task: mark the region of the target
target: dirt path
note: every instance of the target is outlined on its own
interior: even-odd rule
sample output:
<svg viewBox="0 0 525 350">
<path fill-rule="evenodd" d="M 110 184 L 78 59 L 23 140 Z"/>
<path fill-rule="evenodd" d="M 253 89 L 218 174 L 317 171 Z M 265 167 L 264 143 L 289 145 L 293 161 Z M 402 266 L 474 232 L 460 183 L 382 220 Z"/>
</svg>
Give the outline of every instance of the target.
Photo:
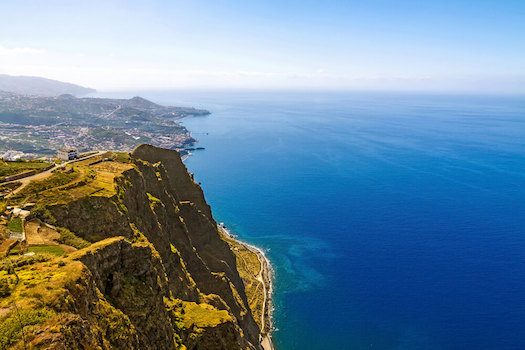
<svg viewBox="0 0 525 350">
<path fill-rule="evenodd" d="M 98 151 L 98 152 L 89 156 L 79 159 L 68 161 L 52 168 L 46 171 L 24 178 L 17 180 L 1 183 L 5 184 L 17 182 L 21 182 L 21 186 L 20 186 L 6 196 L 4 198 L 8 198 L 19 192 L 32 181 L 41 180 L 45 179 L 52 175 L 52 172 L 57 169 L 62 168 L 72 163 L 85 160 L 106 153 L 105 151 Z"/>
<path fill-rule="evenodd" d="M 259 249 L 255 247 L 249 246 L 247 247 L 251 248 L 256 253 L 260 263 L 261 267 L 257 280 L 262 282 L 264 295 L 263 304 L 263 311 L 261 317 L 261 321 L 262 327 L 261 332 L 262 334 L 261 345 L 264 350 L 274 350 L 273 342 L 271 340 L 271 329 L 267 331 L 266 328 L 267 324 L 271 326 L 271 319 L 266 317 L 271 317 L 269 308 L 271 307 L 270 302 L 271 301 L 272 285 L 269 267 L 269 263 L 263 252 Z"/>
</svg>

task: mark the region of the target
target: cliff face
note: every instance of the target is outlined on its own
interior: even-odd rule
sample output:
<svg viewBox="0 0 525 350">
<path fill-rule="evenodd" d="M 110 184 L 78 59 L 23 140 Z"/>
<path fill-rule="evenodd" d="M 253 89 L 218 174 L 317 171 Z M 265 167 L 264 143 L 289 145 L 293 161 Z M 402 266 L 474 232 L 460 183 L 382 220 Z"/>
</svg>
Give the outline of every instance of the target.
<svg viewBox="0 0 525 350">
<path fill-rule="evenodd" d="M 133 152 L 131 159 L 133 166 L 115 178 L 116 195 L 109 197 L 88 196 L 63 204 L 48 205 L 45 219 L 52 218 L 54 224 L 68 229 L 78 236 L 93 243 L 90 247 L 79 250 L 60 260 L 54 268 L 71 270 L 63 280 L 54 281 L 54 296 L 47 299 L 63 302 L 47 304 L 41 300 L 32 300 L 30 296 L 42 287 L 36 286 L 26 292 L 28 307 L 49 309 L 51 314 L 37 331 L 27 334 L 25 340 L 35 348 L 57 348 L 186 349 L 259 349 L 260 328 L 255 321 L 246 296 L 245 285 L 237 269 L 236 258 L 230 247 L 221 237 L 201 189 L 188 173 L 177 152 L 146 145 L 142 145 Z"/>
</svg>

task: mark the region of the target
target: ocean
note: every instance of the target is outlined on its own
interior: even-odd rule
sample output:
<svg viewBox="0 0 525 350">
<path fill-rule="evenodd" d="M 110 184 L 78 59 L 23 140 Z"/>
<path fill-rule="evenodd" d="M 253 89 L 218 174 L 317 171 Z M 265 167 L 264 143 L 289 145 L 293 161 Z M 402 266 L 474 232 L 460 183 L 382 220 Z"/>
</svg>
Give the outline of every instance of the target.
<svg viewBox="0 0 525 350">
<path fill-rule="evenodd" d="M 245 241 L 265 250 L 274 268 L 274 340 L 278 349 L 378 349 L 382 350 L 443 349 L 525 349 L 525 97 L 336 92 L 141 92 L 141 96 L 163 104 L 194 106 L 210 110 L 212 115 L 185 119 L 183 123 L 206 150 L 195 150 L 185 163 L 202 187 L 216 219 Z"/>
</svg>

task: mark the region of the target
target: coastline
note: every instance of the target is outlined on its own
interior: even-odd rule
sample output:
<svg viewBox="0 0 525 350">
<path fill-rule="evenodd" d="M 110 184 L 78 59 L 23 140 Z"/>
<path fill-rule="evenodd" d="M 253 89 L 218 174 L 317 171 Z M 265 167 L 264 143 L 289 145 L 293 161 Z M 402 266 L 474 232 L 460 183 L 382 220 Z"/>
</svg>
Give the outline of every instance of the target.
<svg viewBox="0 0 525 350">
<path fill-rule="evenodd" d="M 257 278 L 262 284 L 264 288 L 264 294 L 263 309 L 261 323 L 262 327 L 261 332 L 260 343 L 262 350 L 276 350 L 272 338 L 272 333 L 273 329 L 272 318 L 273 305 L 272 300 L 273 291 L 272 272 L 272 268 L 269 260 L 266 256 L 263 250 L 255 246 L 239 240 L 235 235 L 231 234 L 227 228 L 221 224 L 217 226 L 220 233 L 244 247 L 248 250 L 254 253 L 257 257 L 261 266 L 261 269 Z M 193 153 L 189 152 L 181 157 L 183 164 Z"/>
<path fill-rule="evenodd" d="M 273 309 L 272 298 L 273 291 L 272 272 L 272 268 L 270 263 L 263 250 L 257 247 L 242 241 L 232 234 L 224 227 L 220 225 L 217 225 L 219 232 L 236 242 L 257 255 L 261 266 L 261 269 L 257 279 L 262 282 L 264 289 L 264 297 L 262 318 L 261 322 L 262 326 L 260 344 L 263 350 L 275 350 L 272 338 L 272 332 L 273 328 L 272 321 L 272 313 Z"/>
</svg>

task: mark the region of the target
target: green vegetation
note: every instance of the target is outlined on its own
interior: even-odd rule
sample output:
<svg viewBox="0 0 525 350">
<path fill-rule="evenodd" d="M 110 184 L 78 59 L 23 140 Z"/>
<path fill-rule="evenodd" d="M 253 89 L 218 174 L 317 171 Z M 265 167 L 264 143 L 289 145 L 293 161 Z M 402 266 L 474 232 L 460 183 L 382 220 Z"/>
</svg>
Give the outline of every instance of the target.
<svg viewBox="0 0 525 350">
<path fill-rule="evenodd" d="M 155 197 L 148 192 L 146 193 L 150 202 L 160 204 L 162 203 L 161 200 Z"/>
<path fill-rule="evenodd" d="M 11 290 L 9 282 L 10 281 L 6 278 L 0 278 L 0 298 L 4 298 L 10 295 L 11 294 Z"/>
<path fill-rule="evenodd" d="M 8 228 L 10 231 L 17 232 L 23 232 L 23 226 L 22 219 L 17 217 L 11 219 L 8 224 Z"/>
<path fill-rule="evenodd" d="M 91 243 L 79 237 L 67 229 L 65 228 L 58 228 L 58 231 L 60 235 L 60 237 L 58 240 L 59 243 L 71 246 L 75 248 L 80 249 L 88 247 Z"/>
<path fill-rule="evenodd" d="M 12 346 L 24 338 L 29 346 L 48 348 L 65 344 L 72 348 L 136 348 L 136 340 L 146 346 L 150 335 L 159 336 L 155 341 L 160 347 L 181 349 L 203 347 L 220 340 L 224 348 L 236 348 L 237 342 L 247 343 L 257 339 L 257 326 L 252 323 L 246 328 L 233 320 L 237 317 L 253 317 L 259 324 L 262 313 L 262 283 L 257 280 L 260 264 L 256 255 L 245 247 L 231 243 L 235 256 L 219 237 L 202 237 L 203 230 L 217 228 L 193 203 L 193 195 L 182 192 L 193 190 L 193 183 L 171 186 L 158 162 L 144 162 L 138 166 L 128 153 L 107 152 L 75 163 L 72 173 L 59 170 L 29 184 L 6 202 L 12 205 L 34 202 L 26 227 L 27 243 L 10 243 L 2 252 L 15 251 L 21 254 L 0 259 L 0 349 Z M 202 253 L 200 265 L 225 266 L 226 272 L 221 270 L 204 277 L 204 269 L 185 264 L 199 258 Z M 167 196 L 184 199 L 179 207 L 171 201 L 161 202 Z M 244 284 L 236 278 L 229 280 L 229 273 L 237 268 Z M 189 244 L 177 240 L 179 234 L 189 234 Z M 180 172 L 172 171 L 169 176 L 187 176 L 182 167 Z M 149 240 L 158 242 L 158 237 L 163 237 L 159 251 Z M 79 310 L 90 314 L 79 324 Z M 23 222 L 2 224 L 2 230 L 7 231 L 7 224 L 20 227 Z M 37 218 L 56 227 L 50 227 L 30 218 Z M 148 201 L 135 203 L 133 198 L 144 198 Z M 90 331 L 95 337 L 82 337 Z M 173 227 L 164 224 L 173 219 Z M 15 310 L 24 314 L 18 319 Z M 197 192 L 195 197 L 202 198 L 201 192 Z M 35 255 L 21 255 L 29 251 Z M 173 160 L 168 157 L 161 162 Z"/>
<path fill-rule="evenodd" d="M 18 255 L 20 256 L 11 256 L 4 259 L 0 261 L 0 271 L 6 271 L 12 274 L 12 269 L 28 265 L 31 265 L 39 262 L 43 262 L 51 260 L 54 257 L 47 254 L 36 254 L 32 256 Z"/>
<path fill-rule="evenodd" d="M 0 178 L 20 173 L 31 170 L 38 170 L 46 167 L 52 165 L 49 163 L 38 161 L 22 161 L 24 160 L 16 161 L 4 161 L 0 160 Z"/>
<path fill-rule="evenodd" d="M 261 265 L 257 254 L 241 243 L 238 242 L 227 237 L 222 237 L 227 241 L 236 257 L 237 267 L 240 276 L 244 283 L 249 306 L 254 316 L 256 323 L 261 327 L 261 318 L 263 311 L 264 296 L 263 291 L 264 287 L 262 282 L 257 279 L 261 269 Z"/>
<path fill-rule="evenodd" d="M 130 153 L 126 152 L 113 152 L 112 155 L 112 159 L 114 159 L 116 161 L 123 163 L 130 163 L 131 160 Z"/>
<path fill-rule="evenodd" d="M 23 334 L 22 331 L 24 327 L 40 324 L 44 322 L 55 315 L 55 312 L 47 308 L 42 308 L 35 310 L 19 310 L 15 309 L 0 320 L 0 347 L 5 348 L 21 340 Z"/>
<path fill-rule="evenodd" d="M 57 256 L 61 256 L 65 254 L 65 252 L 60 246 L 56 245 L 39 245 L 37 246 L 32 246 L 28 248 L 28 252 L 41 253 L 45 253 L 52 254 Z"/>
<path fill-rule="evenodd" d="M 12 182 L 8 183 L 0 184 L 0 194 L 4 192 L 10 192 L 14 190 L 20 186 L 21 184 L 22 183 L 18 181 L 16 182 Z"/>
<path fill-rule="evenodd" d="M 172 324 L 176 330 L 190 329 L 198 333 L 199 328 L 215 327 L 219 324 L 232 321 L 231 317 L 226 310 L 219 310 L 210 304 L 190 302 L 172 298 L 166 298 L 165 296 L 164 301 L 165 308 L 169 311 L 172 323 Z"/>
<path fill-rule="evenodd" d="M 49 224 L 54 224 L 57 222 L 56 221 L 48 207 L 45 202 L 38 202 L 32 211 L 32 215 Z"/>
<path fill-rule="evenodd" d="M 74 171 L 70 173 L 60 172 L 62 171 L 57 171 L 48 178 L 43 180 L 30 182 L 30 183 L 13 197 L 19 199 L 29 197 L 33 195 L 36 195 L 44 191 L 61 186 L 65 185 L 75 179 L 79 175 L 78 171 Z"/>
<path fill-rule="evenodd" d="M 211 305 L 203 303 L 199 304 L 193 302 L 181 301 L 181 307 L 178 311 L 182 320 L 184 328 L 189 329 L 194 326 L 200 328 L 214 327 L 222 323 L 229 322 L 233 320 L 226 310 L 219 310 Z"/>
</svg>

